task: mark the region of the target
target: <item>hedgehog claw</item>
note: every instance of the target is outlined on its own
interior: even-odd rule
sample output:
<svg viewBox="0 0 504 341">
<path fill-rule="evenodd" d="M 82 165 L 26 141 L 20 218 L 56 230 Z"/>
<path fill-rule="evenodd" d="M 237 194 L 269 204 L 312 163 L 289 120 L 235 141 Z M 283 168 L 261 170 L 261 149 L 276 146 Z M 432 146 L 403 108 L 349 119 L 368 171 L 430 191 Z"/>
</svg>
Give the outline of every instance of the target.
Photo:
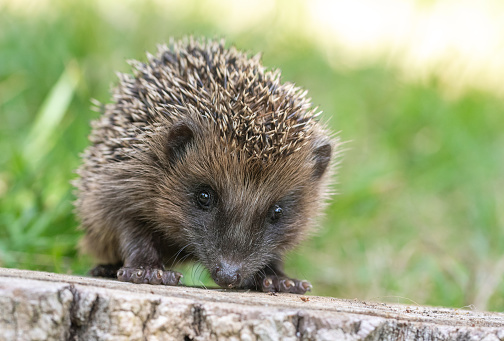
<svg viewBox="0 0 504 341">
<path fill-rule="evenodd" d="M 311 292 L 312 287 L 311 283 L 305 280 L 299 282 L 300 289 L 306 291 L 304 292 L 309 291 Z"/>
<path fill-rule="evenodd" d="M 262 291 L 265 292 L 273 292 L 277 291 L 274 286 L 272 278 L 268 277 L 265 277 L 262 281 Z"/>
<path fill-rule="evenodd" d="M 121 267 L 117 272 L 117 277 L 119 281 L 136 283 L 143 284 L 161 285 L 159 284 L 167 285 L 177 285 L 183 276 L 179 273 L 174 271 L 163 271 L 162 269 L 146 267 L 133 268 L 127 267 Z"/>
<path fill-rule="evenodd" d="M 287 277 L 271 276 L 267 276 L 262 279 L 261 283 L 262 285 L 261 290 L 264 292 L 278 292 L 300 294 L 304 294 L 308 291 L 311 291 L 312 286 L 309 282 L 305 280 L 301 280 L 293 279 Z"/>
</svg>

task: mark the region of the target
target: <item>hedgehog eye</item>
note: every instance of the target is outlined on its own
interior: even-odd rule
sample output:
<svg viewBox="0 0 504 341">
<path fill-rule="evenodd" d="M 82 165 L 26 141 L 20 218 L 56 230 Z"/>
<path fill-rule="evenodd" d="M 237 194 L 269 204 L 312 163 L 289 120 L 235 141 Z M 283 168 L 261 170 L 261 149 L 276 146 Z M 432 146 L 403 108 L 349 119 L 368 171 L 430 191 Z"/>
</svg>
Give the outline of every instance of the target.
<svg viewBox="0 0 504 341">
<path fill-rule="evenodd" d="M 214 204 L 216 201 L 216 195 L 214 191 L 208 186 L 202 186 L 197 189 L 194 193 L 194 200 L 197 205 L 200 209 L 207 210 L 211 209 L 211 208 Z"/>
<path fill-rule="evenodd" d="M 210 207 L 212 200 L 212 194 L 207 190 L 202 190 L 198 192 L 196 196 L 197 202 L 200 207 L 204 209 L 208 209 Z"/>
<path fill-rule="evenodd" d="M 274 205 L 272 208 L 269 220 L 271 224 L 277 223 L 283 215 L 283 208 L 278 205 Z"/>
</svg>

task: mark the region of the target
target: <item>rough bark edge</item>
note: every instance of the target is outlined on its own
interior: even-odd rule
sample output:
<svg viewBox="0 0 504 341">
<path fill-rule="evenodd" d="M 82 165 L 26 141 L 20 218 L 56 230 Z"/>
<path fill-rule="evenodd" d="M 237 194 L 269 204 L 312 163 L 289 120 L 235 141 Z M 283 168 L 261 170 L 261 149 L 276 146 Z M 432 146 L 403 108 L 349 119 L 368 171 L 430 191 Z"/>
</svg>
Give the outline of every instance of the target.
<svg viewBox="0 0 504 341">
<path fill-rule="evenodd" d="M 283 306 L 279 303 L 293 297 L 289 295 L 272 296 L 254 293 L 253 296 L 270 298 L 268 306 L 248 304 L 240 298 L 251 294 L 236 294 L 185 287 L 183 291 L 201 296 L 201 299 L 168 295 L 180 293 L 180 289 L 170 290 L 164 295 L 148 293 L 143 290 L 160 291 L 152 286 L 127 286 L 131 291 L 120 289 L 110 289 L 92 285 L 93 281 L 82 278 L 83 284 L 73 284 L 0 276 L 0 339 L 21 339 L 25 340 L 46 339 L 88 340 L 96 339 L 109 340 L 213 340 L 220 339 L 267 340 L 331 340 L 335 339 L 356 340 L 413 340 L 417 339 L 432 340 L 504 340 L 504 324 L 498 324 L 497 320 L 504 321 L 501 314 L 482 313 L 496 321 L 492 327 L 473 326 L 464 319 L 459 325 L 447 325 L 392 317 L 374 316 L 371 308 L 369 314 L 344 312 L 333 310 L 321 310 L 300 300 L 297 306 Z M 326 302 L 332 302 L 333 308 L 344 307 L 341 301 L 319 298 Z M 309 297 L 310 301 L 318 301 L 318 297 Z M 223 298 L 227 298 L 226 302 L 217 302 Z M 452 310 L 454 314 L 465 313 Z"/>
</svg>

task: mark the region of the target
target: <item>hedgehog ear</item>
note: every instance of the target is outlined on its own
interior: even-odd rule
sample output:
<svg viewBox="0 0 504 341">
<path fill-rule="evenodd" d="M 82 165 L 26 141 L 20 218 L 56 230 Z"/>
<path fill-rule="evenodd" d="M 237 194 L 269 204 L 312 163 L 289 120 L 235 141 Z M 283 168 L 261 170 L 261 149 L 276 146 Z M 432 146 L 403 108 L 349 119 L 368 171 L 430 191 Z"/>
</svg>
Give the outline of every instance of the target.
<svg viewBox="0 0 504 341">
<path fill-rule="evenodd" d="M 194 133 L 190 126 L 185 122 L 178 122 L 171 127 L 169 131 L 166 146 L 165 152 L 167 157 L 170 164 L 175 164 L 176 162 L 184 157 L 187 147 L 194 139 Z"/>
<path fill-rule="evenodd" d="M 330 162 L 332 149 L 331 144 L 327 143 L 316 148 L 313 155 L 315 162 L 313 173 L 313 177 L 318 180 L 324 174 L 327 169 Z"/>
</svg>

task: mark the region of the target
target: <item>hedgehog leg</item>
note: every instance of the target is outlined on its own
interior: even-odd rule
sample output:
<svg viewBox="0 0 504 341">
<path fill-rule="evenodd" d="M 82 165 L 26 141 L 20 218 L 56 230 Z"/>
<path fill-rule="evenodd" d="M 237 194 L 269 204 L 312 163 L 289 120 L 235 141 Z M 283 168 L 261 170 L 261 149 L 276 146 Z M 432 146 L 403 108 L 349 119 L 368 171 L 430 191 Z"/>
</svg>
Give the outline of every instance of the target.
<svg viewBox="0 0 504 341">
<path fill-rule="evenodd" d="M 304 294 L 308 291 L 311 291 L 312 287 L 311 283 L 305 280 L 300 280 L 288 277 L 283 270 L 283 263 L 275 262 L 265 268 L 256 275 L 256 279 L 255 281 L 257 290 L 265 292 L 279 292 L 299 294 Z"/>
<path fill-rule="evenodd" d="M 117 275 L 117 271 L 122 267 L 122 263 L 117 263 L 119 264 L 102 264 L 98 265 L 89 271 L 89 274 L 94 277 L 116 278 Z"/>
<path fill-rule="evenodd" d="M 149 236 L 145 231 L 141 231 L 141 233 L 125 235 L 121 237 L 122 253 L 125 260 L 124 265 L 117 272 L 117 276 L 118 280 L 126 282 L 151 284 L 158 285 L 177 285 L 183 275 L 177 272 L 169 270 L 165 270 L 157 245 L 161 239 L 153 236 Z"/>
</svg>

